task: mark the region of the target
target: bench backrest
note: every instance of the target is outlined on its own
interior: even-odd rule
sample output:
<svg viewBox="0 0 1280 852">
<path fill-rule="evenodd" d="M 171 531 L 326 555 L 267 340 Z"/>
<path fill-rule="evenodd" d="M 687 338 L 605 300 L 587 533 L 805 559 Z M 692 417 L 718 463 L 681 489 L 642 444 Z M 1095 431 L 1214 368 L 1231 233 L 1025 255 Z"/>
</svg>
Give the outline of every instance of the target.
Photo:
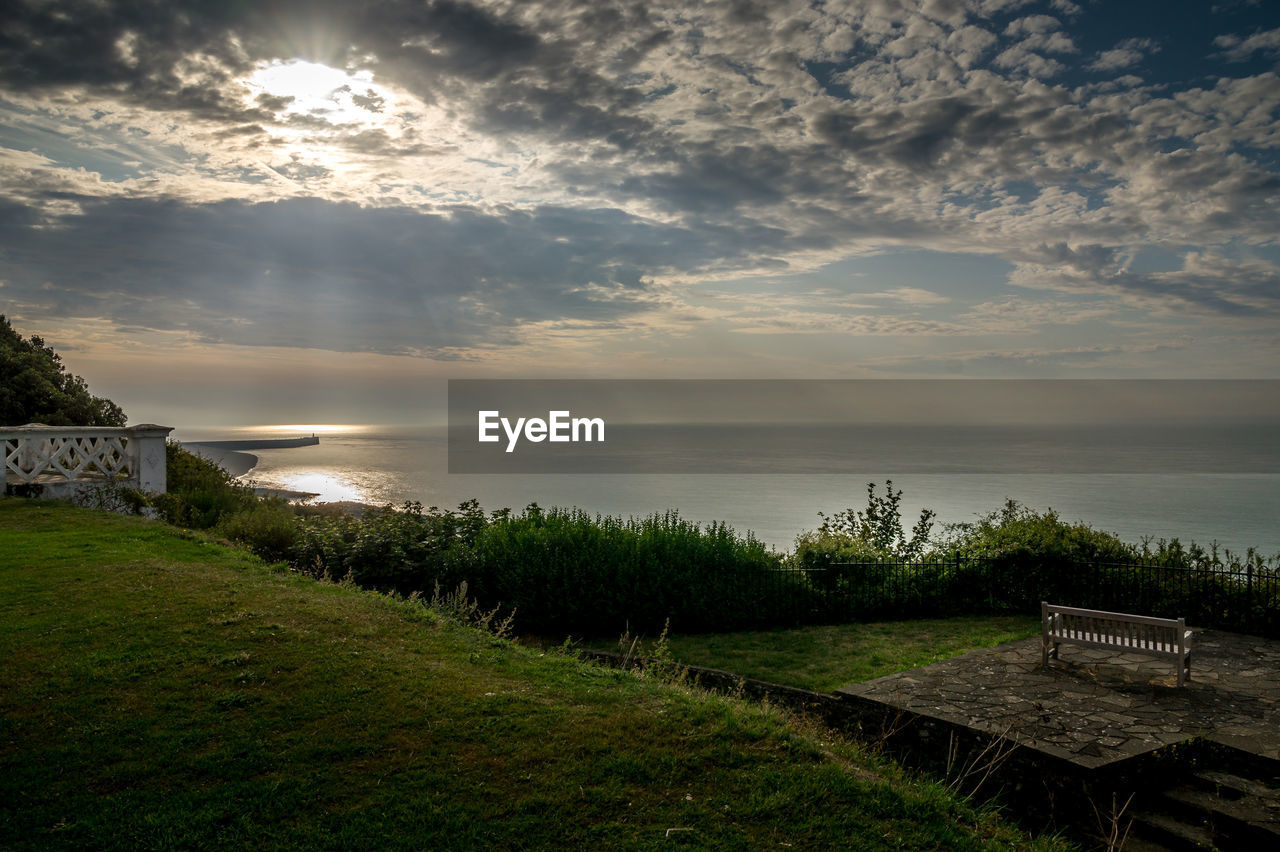
<svg viewBox="0 0 1280 852">
<path fill-rule="evenodd" d="M 1107 642 L 1123 646 L 1136 647 L 1153 642 L 1176 648 L 1184 646 L 1185 628 L 1185 619 L 1171 619 L 1052 605 L 1042 601 L 1042 629 L 1045 634 L 1092 634 Z"/>
</svg>

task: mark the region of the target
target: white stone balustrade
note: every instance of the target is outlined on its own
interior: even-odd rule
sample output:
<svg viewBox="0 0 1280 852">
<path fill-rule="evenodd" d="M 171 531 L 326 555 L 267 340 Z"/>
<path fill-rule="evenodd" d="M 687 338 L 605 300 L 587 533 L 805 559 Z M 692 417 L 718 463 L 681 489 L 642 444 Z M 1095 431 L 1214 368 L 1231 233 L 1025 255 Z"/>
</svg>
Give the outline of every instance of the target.
<svg viewBox="0 0 1280 852">
<path fill-rule="evenodd" d="M 30 424 L 22 427 L 0 427 L 0 445 L 3 449 L 5 485 L 40 485 L 43 496 L 54 497 L 74 496 L 97 483 L 114 482 L 149 493 L 164 493 L 166 489 L 166 438 L 173 428 L 148 424 L 126 427 L 61 427 Z"/>
</svg>

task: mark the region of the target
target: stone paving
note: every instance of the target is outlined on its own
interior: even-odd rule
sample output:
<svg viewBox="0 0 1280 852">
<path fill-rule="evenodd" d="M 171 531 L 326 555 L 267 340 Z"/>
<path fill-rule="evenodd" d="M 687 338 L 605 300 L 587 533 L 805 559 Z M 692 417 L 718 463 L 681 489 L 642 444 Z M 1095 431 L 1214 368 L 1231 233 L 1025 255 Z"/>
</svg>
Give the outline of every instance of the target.
<svg viewBox="0 0 1280 852">
<path fill-rule="evenodd" d="M 1088 768 L 1099 767 L 1197 736 L 1274 759 L 1280 759 L 1280 641 L 1204 629 L 1194 633 L 1190 682 L 1178 689 L 1173 661 L 1062 643 L 1059 657 L 1042 670 L 1039 636 L 982 650 L 936 664 L 836 690 L 844 698 L 874 702 L 983 732 L 1008 737 L 1017 743 Z"/>
</svg>

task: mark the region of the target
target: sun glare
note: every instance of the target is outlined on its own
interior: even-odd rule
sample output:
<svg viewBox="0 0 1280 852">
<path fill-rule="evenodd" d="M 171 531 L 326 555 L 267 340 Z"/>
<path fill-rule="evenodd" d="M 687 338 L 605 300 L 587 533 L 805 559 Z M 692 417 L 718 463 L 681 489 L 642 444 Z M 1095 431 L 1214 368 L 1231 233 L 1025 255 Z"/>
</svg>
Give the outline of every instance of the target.
<svg viewBox="0 0 1280 852">
<path fill-rule="evenodd" d="M 255 99 L 264 95 L 288 100 L 284 105 L 269 104 L 281 116 L 304 116 L 337 125 L 353 125 L 371 126 L 383 123 L 383 113 L 391 96 L 389 91 L 373 82 L 372 74 L 366 71 L 349 72 L 321 64 L 302 60 L 277 61 L 262 64 L 246 81 Z"/>
<path fill-rule="evenodd" d="M 367 431 L 368 427 L 363 425 L 345 424 L 271 424 L 260 427 L 263 431 L 275 434 L 284 434 L 290 436 L 301 436 L 314 435 L 321 436 L 354 435 Z"/>
</svg>

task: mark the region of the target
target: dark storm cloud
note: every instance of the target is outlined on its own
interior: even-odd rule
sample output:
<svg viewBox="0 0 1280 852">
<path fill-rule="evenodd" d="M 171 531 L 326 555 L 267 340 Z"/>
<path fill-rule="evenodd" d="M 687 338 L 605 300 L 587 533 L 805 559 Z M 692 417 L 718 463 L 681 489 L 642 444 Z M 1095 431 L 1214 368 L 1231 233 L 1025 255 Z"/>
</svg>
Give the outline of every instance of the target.
<svg viewBox="0 0 1280 852">
<path fill-rule="evenodd" d="M 530 65 L 537 59 L 541 46 L 539 37 L 520 26 L 499 19 L 489 12 L 467 3 L 443 2 L 427 3 L 395 2 L 361 4 L 364 9 L 359 19 L 353 22 L 357 36 L 364 43 L 379 50 L 379 57 L 385 60 L 409 59 L 417 72 L 426 75 L 439 71 L 479 81 L 488 81 L 512 70 Z"/>
<path fill-rule="evenodd" d="M 20 0 L 11 5 L 0 28 L 0 67 L 5 68 L 6 85 L 16 90 L 40 90 L 77 85 L 162 109 L 183 110 L 209 119 L 259 115 L 222 99 L 217 88 L 263 59 L 296 58 L 341 66 L 354 56 L 372 51 L 391 66 L 406 58 L 426 89 L 436 73 L 482 81 L 529 64 L 539 55 L 540 37 L 470 4 L 450 2 L 297 3 L 286 0 L 248 3 L 173 2 L 159 0 L 118 3 L 74 2 L 53 4 Z M 192 68 L 193 56 L 210 60 Z M 264 111 L 279 104 L 262 103 Z"/>
<path fill-rule="evenodd" d="M 269 111 L 251 109 L 225 99 L 219 89 L 237 74 L 246 72 L 252 63 L 232 42 L 243 19 L 240 4 L 147 2 L 111 3 L 76 2 L 48 3 L 20 0 L 9 4 L 0 27 L 0 61 L 6 87 L 16 91 L 41 91 L 72 86 L 107 93 L 156 109 L 184 111 L 213 120 L 252 121 L 271 119 Z M 183 71 L 193 52 L 211 57 L 217 62 L 205 63 L 197 77 Z"/>
<path fill-rule="evenodd" d="M 445 0 L 429 3 L 387 0 L 357 4 L 274 2 L 235 4 L 190 2 L 68 3 L 54 5 L 19 1 L 0 29 L 0 63 L 8 86 L 17 91 L 46 91 L 73 86 L 154 109 L 183 112 L 202 120 L 239 123 L 243 128 L 270 122 L 289 99 L 264 94 L 250 107 L 226 95 L 227 85 L 262 61 L 296 58 L 337 66 L 372 61 L 381 74 L 432 104 L 443 93 L 469 102 L 477 129 L 490 133 L 529 132 L 560 138 L 600 139 L 623 148 L 632 146 L 650 125 L 624 113 L 644 95 L 575 60 L 583 46 L 627 34 L 627 49 L 610 60 L 610 73 L 621 72 L 667 38 L 665 31 L 653 30 L 636 39 L 634 28 L 646 19 L 642 6 L 577 10 L 551 40 L 527 26 L 506 20 L 479 6 Z M 365 92 L 352 98 L 366 109 L 381 106 Z M 288 123 L 299 127 L 309 119 L 293 114 Z M 325 128 L 324 118 L 312 118 L 315 128 Z"/>
<path fill-rule="evenodd" d="M 40 227 L 20 205 L 0 205 L 0 218 L 8 224 L 0 238 L 7 297 L 32 316 L 107 317 L 121 325 L 187 330 L 203 339 L 248 344 L 401 352 L 519 341 L 522 326 L 556 319 L 608 324 L 649 311 L 661 296 L 650 281 L 654 272 L 697 269 L 751 253 L 787 249 L 783 233 L 766 228 L 684 228 L 644 222 L 617 211 L 556 208 L 487 211 L 459 206 L 432 215 L 401 208 L 373 210 L 318 200 L 192 205 L 174 201 L 81 199 L 82 212 Z"/>
</svg>

